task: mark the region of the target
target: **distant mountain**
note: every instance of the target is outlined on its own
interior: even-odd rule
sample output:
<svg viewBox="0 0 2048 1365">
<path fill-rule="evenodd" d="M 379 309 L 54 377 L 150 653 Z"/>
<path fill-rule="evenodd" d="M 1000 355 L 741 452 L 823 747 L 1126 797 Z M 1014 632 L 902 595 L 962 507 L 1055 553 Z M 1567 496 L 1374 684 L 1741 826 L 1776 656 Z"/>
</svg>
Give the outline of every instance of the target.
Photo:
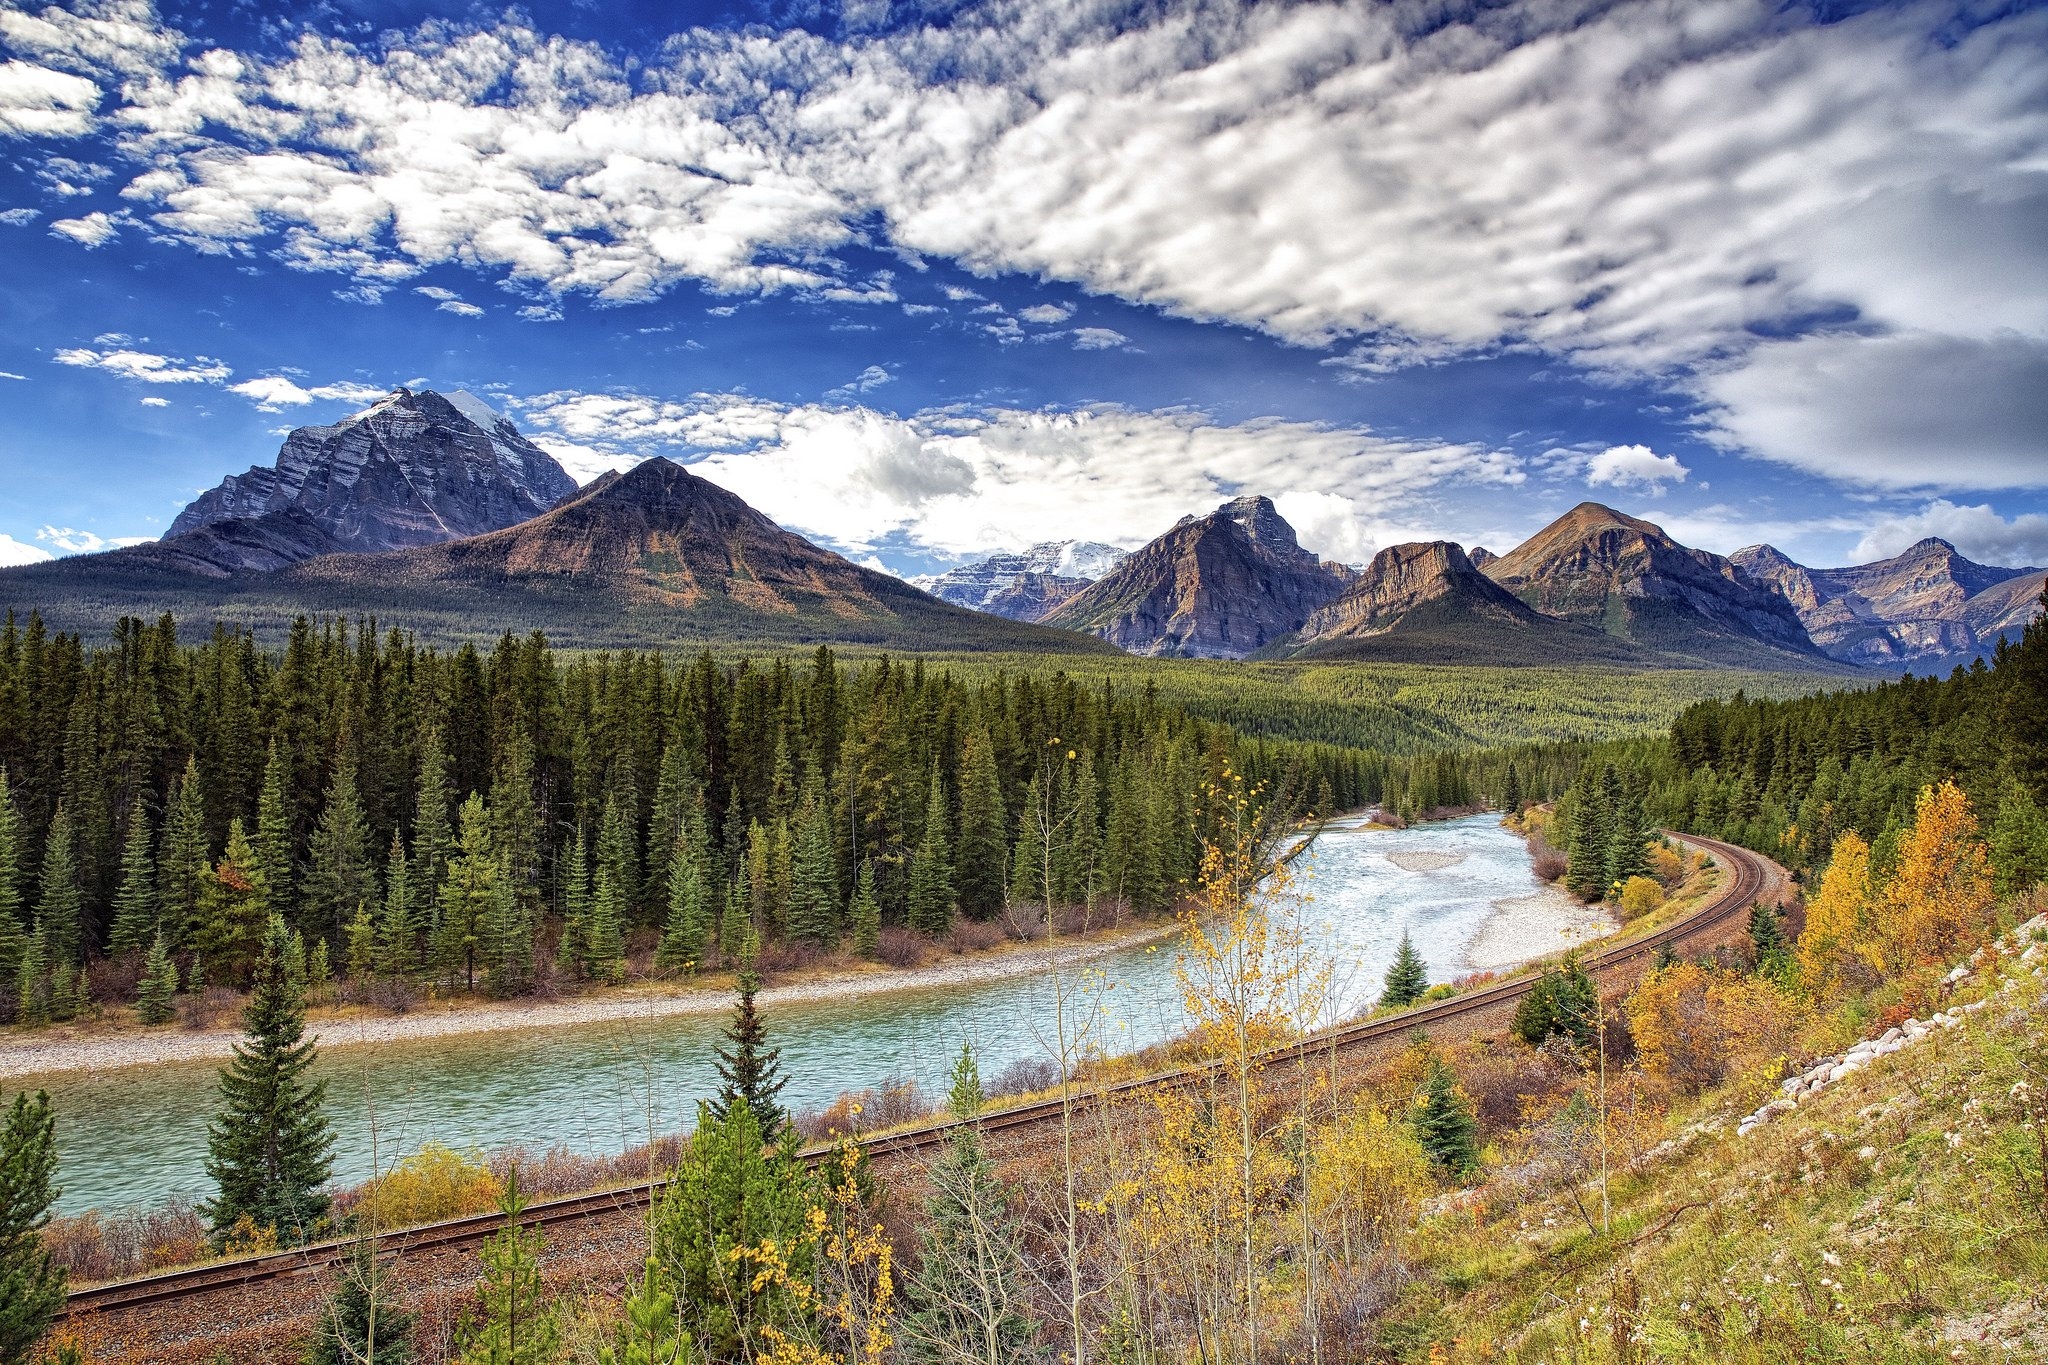
<svg viewBox="0 0 2048 1365">
<path fill-rule="evenodd" d="M 1037 620 L 1113 570 L 1128 553 L 1114 546 L 1084 540 L 1042 543 L 1020 554 L 1002 553 L 939 574 L 915 576 L 908 581 L 946 602 L 1021 620 Z"/>
<path fill-rule="evenodd" d="M 1474 566 L 1482 569 L 1500 557 L 1484 546 L 1474 546 L 1468 553 L 1468 557 Z"/>
<path fill-rule="evenodd" d="M 1986 653 L 1992 652 L 2001 638 L 2015 643 L 2027 626 L 2041 615 L 2044 583 L 2048 583 L 2048 570 L 2034 569 L 2002 581 L 1968 599 L 1964 604 L 1963 615 L 1965 623 L 1977 638 L 1978 649 Z"/>
<path fill-rule="evenodd" d="M 1931 537 L 1884 561 L 1842 568 L 1814 569 L 1799 564 L 1770 545 L 1747 546 L 1729 558 L 1754 578 L 1771 586 L 1794 608 L 1815 644 L 1831 657 L 1850 663 L 1879 667 L 1942 667 L 1987 653 L 2002 633 L 2016 633 L 2031 616 L 2031 605 L 2039 590 L 1994 591 L 2041 570 L 1986 566 L 1967 559 L 1945 540 Z"/>
<path fill-rule="evenodd" d="M 336 551 L 374 552 L 440 543 L 508 527 L 535 516 L 576 491 L 576 484 L 548 454 L 521 435 L 510 421 L 470 394 L 402 389 L 335 425 L 299 427 L 284 442 L 274 467 L 259 466 L 228 478 L 184 509 L 160 544 L 171 561 L 220 574 L 245 569 L 265 570 Z M 203 534 L 229 523 L 240 523 L 233 530 Z"/>
<path fill-rule="evenodd" d="M 1241 659 L 1297 631 L 1309 615 L 1341 593 L 1353 572 L 1338 565 L 1326 565 L 1300 546 L 1294 532 L 1266 497 L 1242 497 L 1201 518 L 1186 517 L 1173 529 L 1124 559 L 1115 570 L 1044 617 L 1045 623 L 1094 634 L 1135 654 Z"/>
<path fill-rule="evenodd" d="M 734 494 L 658 457 L 602 479 L 546 513 L 511 528 L 440 544 L 376 553 L 331 553 L 271 572 L 194 573 L 155 556 L 119 551 L 0 571 L 0 607 L 40 608 L 58 629 L 105 629 L 119 615 L 171 611 L 195 623 L 226 619 L 275 636 L 299 612 L 371 616 L 435 639 L 460 639 L 540 629 L 561 645 L 595 647 L 741 642 L 866 644 L 885 648 L 1097 652 L 1108 648 L 1091 639 L 977 613 L 938 601 L 890 575 L 860 567 L 781 528 Z"/>
<path fill-rule="evenodd" d="M 1536 610 L 1669 655 L 1705 663 L 1776 668 L 1810 666 L 1821 657 L 1788 601 L 1725 558 L 1679 544 L 1653 524 L 1589 501 L 1576 507 L 1510 553 L 1488 564 L 1482 572 Z"/>
</svg>

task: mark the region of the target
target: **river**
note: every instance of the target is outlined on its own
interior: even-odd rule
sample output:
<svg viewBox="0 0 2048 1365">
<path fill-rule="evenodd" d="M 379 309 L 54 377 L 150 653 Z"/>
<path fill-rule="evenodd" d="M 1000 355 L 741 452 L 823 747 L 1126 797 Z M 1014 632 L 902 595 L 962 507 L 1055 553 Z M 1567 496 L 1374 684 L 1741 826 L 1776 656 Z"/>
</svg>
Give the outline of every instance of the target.
<svg viewBox="0 0 2048 1365">
<path fill-rule="evenodd" d="M 670 1016 L 331 1050 L 323 1059 L 339 1182 L 354 1183 L 401 1154 L 431 1140 L 460 1148 L 564 1147 L 609 1154 L 692 1124 L 697 1102 L 716 1088 L 712 1051 L 722 1018 Z M 1093 1041 L 1105 1052 L 1133 1050 L 1185 1031 L 1170 942 L 1102 957 L 1056 981 L 1047 975 L 786 1007 L 767 1019 L 789 1081 L 782 1098 L 790 1108 L 823 1107 L 839 1093 L 895 1078 L 914 1080 L 936 1099 L 963 1041 L 972 1041 L 990 1080 L 1016 1061 L 1048 1057 L 1056 991 L 1095 1001 Z M 1397 831 L 1330 832 L 1298 866 L 1309 941 L 1333 963 L 1333 1017 L 1348 1016 L 1372 1002 L 1405 928 L 1442 982 L 1465 971 L 1465 951 L 1499 903 L 1538 892 L 1525 845 L 1487 814 Z M 26 1079 L 51 1091 L 58 1118 L 60 1212 L 137 1208 L 211 1193 L 202 1168 L 217 1066 L 194 1061 Z"/>
</svg>

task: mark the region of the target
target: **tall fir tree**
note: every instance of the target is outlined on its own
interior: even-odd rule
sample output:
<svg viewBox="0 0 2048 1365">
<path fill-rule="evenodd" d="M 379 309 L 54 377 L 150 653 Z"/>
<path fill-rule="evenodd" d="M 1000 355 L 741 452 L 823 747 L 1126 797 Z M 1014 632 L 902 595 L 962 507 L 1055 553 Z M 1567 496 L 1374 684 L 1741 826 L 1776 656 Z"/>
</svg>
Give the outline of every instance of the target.
<svg viewBox="0 0 2048 1365">
<path fill-rule="evenodd" d="M 489 965 L 489 988 L 493 995 L 503 998 L 524 994 L 532 988 L 534 927 L 523 901 L 501 867 L 495 888 L 486 908 L 482 934 L 483 946 Z"/>
<path fill-rule="evenodd" d="M 413 905 L 420 907 L 438 907 L 441 889 L 455 845 L 453 818 L 454 794 L 446 750 L 439 727 L 429 726 L 422 738 L 418 770 L 415 785 L 412 849 Z"/>
<path fill-rule="evenodd" d="M 586 958 L 590 976 L 597 981 L 614 984 L 624 980 L 626 964 L 623 926 L 627 916 L 627 898 L 615 865 L 601 859 L 597 868 L 586 932 Z"/>
<path fill-rule="evenodd" d="M 419 962 L 422 927 L 415 909 L 414 892 L 409 860 L 400 834 L 394 829 L 388 854 L 383 911 L 377 922 L 375 970 L 393 978 L 400 978 L 411 972 Z"/>
<path fill-rule="evenodd" d="M 540 816 L 534 788 L 533 745 L 522 727 L 514 730 L 495 771 L 489 800 L 493 837 L 511 894 L 515 897 L 521 913 L 530 919 L 538 914 L 542 903 L 541 884 Z"/>
<path fill-rule="evenodd" d="M 745 1099 L 762 1132 L 772 1140 L 788 1120 L 778 1097 L 788 1081 L 781 1071 L 778 1049 L 768 1044 L 765 1025 L 755 1001 L 761 982 L 749 959 L 742 967 L 738 979 L 739 996 L 731 1019 L 716 1050 L 716 1067 L 721 1083 L 717 1097 L 708 1103 L 711 1114 L 721 1121 L 728 1117 L 736 1100 Z"/>
<path fill-rule="evenodd" d="M 79 881 L 73 825 L 66 804 L 60 799 L 49 827 L 40 874 L 36 917 L 46 936 L 47 949 L 52 969 L 68 969 L 81 963 L 84 950 L 84 901 Z"/>
<path fill-rule="evenodd" d="M 249 841 L 253 860 L 250 866 L 265 888 L 264 916 L 281 915 L 290 923 L 299 922 L 295 900 L 296 878 L 296 835 L 294 827 L 294 787 L 288 751 L 274 736 L 269 747 L 257 809 L 254 838 Z"/>
<path fill-rule="evenodd" d="M 1611 769 L 1614 775 L 1611 783 L 1605 784 L 1605 802 L 1609 815 L 1606 886 L 1611 891 L 1635 876 L 1648 874 L 1648 845 L 1653 835 L 1645 810 L 1644 794 L 1639 784 L 1627 775 Z"/>
<path fill-rule="evenodd" d="M 1501 810 L 1510 815 L 1519 815 L 1524 799 L 1519 771 L 1514 762 L 1510 761 L 1506 766 L 1503 781 L 1500 805 Z"/>
<path fill-rule="evenodd" d="M 20 820 L 13 803 L 6 767 L 0 764 L 0 989 L 13 982 L 26 946 L 28 933 L 24 917 L 21 891 Z"/>
<path fill-rule="evenodd" d="M 253 850 L 238 818 L 232 821 L 221 861 L 207 873 L 202 885 L 191 942 L 196 953 L 205 960 L 218 983 L 241 984 L 257 966 L 266 928 L 266 889 L 256 868 Z"/>
<path fill-rule="evenodd" d="M 592 893 L 587 843 L 583 830 L 579 824 L 562 864 L 562 923 L 557 943 L 556 967 L 559 973 L 570 978 L 581 979 L 589 974 L 588 940 L 592 907 Z"/>
<path fill-rule="evenodd" d="M 789 885 L 789 929 L 792 934 L 823 946 L 835 945 L 839 936 L 840 903 L 836 849 L 831 806 L 824 796 L 821 781 L 814 776 L 806 780 L 795 820 L 792 840 Z"/>
<path fill-rule="evenodd" d="M 943 934 L 950 924 L 954 906 L 954 888 L 947 805 L 936 763 L 929 776 L 923 831 L 909 867 L 907 923 L 914 930 L 932 936 Z"/>
<path fill-rule="evenodd" d="M 186 944 L 195 931 L 199 919 L 200 899 L 213 868 L 197 759 L 189 759 L 183 772 L 172 786 L 158 852 L 158 894 L 160 921 L 174 950 Z"/>
<path fill-rule="evenodd" d="M 150 827 L 147 813 L 138 801 L 131 810 L 127 837 L 124 841 L 115 909 L 109 939 L 109 951 L 115 954 L 143 952 L 159 933 L 157 888 Z"/>
<path fill-rule="evenodd" d="M 959 794 L 961 813 L 954 844 L 954 884 L 959 907 L 967 917 L 984 921 L 998 914 L 1004 905 L 1009 823 L 993 743 L 986 726 L 976 726 L 967 736 L 962 751 Z"/>
<path fill-rule="evenodd" d="M 325 1225 L 330 1202 L 323 1189 L 331 1171 L 333 1142 L 323 1110 L 327 1083 L 309 1076 L 316 1059 L 315 1045 L 304 1036 L 304 1000 L 286 965 L 292 935 L 281 918 L 271 918 L 243 1019 L 245 1037 L 220 1075 L 221 1108 L 210 1127 L 205 1169 L 217 1192 L 202 1208 L 218 1246 L 245 1216 L 256 1228 L 273 1228 L 282 1244 L 298 1244 L 317 1234 Z"/>
<path fill-rule="evenodd" d="M 353 748 L 346 748 L 336 767 L 312 840 L 298 929 L 309 939 L 338 940 L 344 927 L 360 908 L 377 900 L 369 831 L 358 788 Z"/>
<path fill-rule="evenodd" d="M 491 835 L 486 807 L 482 797 L 472 792 L 459 812 L 459 835 L 440 890 L 436 961 L 446 978 L 459 977 L 467 990 L 475 987 L 478 968 L 489 966 L 485 935 L 497 905 L 503 878 Z"/>
<path fill-rule="evenodd" d="M 1383 1008 L 1404 1008 L 1418 1002 L 1429 988 L 1427 963 L 1413 944 L 1411 935 L 1405 929 L 1397 953 L 1385 976 L 1383 991 L 1377 1004 Z"/>
<path fill-rule="evenodd" d="M 873 860 L 863 860 L 857 877 L 855 893 L 849 908 L 849 924 L 854 952 L 863 957 L 874 958 L 878 953 L 882 916 L 882 909 L 876 893 Z"/>
<path fill-rule="evenodd" d="M 656 954 L 656 966 L 667 971 L 692 971 L 704 958 L 710 921 L 711 886 L 703 864 L 701 841 L 694 836 L 695 821 L 686 819 L 666 860 L 668 870 L 666 891 L 667 921 Z"/>
<path fill-rule="evenodd" d="M 145 961 L 137 992 L 136 1015 L 139 1022 L 147 1026 L 155 1026 L 170 1022 L 175 1014 L 175 998 L 179 985 L 177 969 L 166 948 L 162 935 L 158 934 L 153 940 Z"/>
<path fill-rule="evenodd" d="M 52 987 L 47 932 L 39 920 L 26 938 L 13 981 L 16 1021 L 27 1028 L 42 1027 L 52 1019 Z"/>
<path fill-rule="evenodd" d="M 17 1091 L 0 1132 L 0 1360 L 12 1365 L 36 1358 L 35 1349 L 64 1303 L 66 1275 L 40 1239 L 60 1191 L 55 1184 L 57 1164 L 54 1117 L 47 1092 Z"/>
</svg>

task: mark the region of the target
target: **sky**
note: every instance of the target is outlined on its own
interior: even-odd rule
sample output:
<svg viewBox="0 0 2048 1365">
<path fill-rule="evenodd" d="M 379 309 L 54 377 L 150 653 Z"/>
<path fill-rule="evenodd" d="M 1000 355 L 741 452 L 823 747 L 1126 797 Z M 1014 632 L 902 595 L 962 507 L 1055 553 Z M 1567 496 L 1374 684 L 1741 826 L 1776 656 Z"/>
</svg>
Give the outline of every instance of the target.
<svg viewBox="0 0 2048 1365">
<path fill-rule="evenodd" d="M 1867 561 L 1937 534 L 1989 564 L 2048 564 L 2048 13 L 2038 4 L 1743 3 L 1738 0 L 1357 0 L 1353 4 L 1071 0 L 466 4 L 0 1 L 0 564 L 153 538 L 198 491 L 274 455 L 289 428 L 336 421 L 399 384 L 471 391 L 498 406 L 582 480 L 656 454 L 691 463 L 783 524 L 859 560 L 908 574 L 1067 537 L 1133 546 L 1238 494 L 1270 494 L 1312 549 L 1354 563 L 1397 541 L 1442 538 L 1503 551 L 1582 499 L 1605 501 L 1718 553 L 1765 540 L 1816 566 Z"/>
</svg>

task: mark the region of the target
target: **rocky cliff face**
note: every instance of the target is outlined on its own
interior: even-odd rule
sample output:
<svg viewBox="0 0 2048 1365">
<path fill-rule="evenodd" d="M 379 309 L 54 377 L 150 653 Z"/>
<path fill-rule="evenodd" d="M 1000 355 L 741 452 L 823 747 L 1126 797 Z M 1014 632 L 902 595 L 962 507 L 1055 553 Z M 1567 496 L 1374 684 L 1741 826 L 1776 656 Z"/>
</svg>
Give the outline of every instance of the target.
<svg viewBox="0 0 2048 1365">
<path fill-rule="evenodd" d="M 1713 662 L 1764 664 L 1772 652 L 1811 656 L 1818 653 L 1788 601 L 1725 558 L 1678 544 L 1656 526 L 1595 503 L 1584 503 L 1487 567 L 1483 573 L 1537 610 L 1648 647 Z"/>
<path fill-rule="evenodd" d="M 1022 620 L 1036 620 L 1110 572 L 1126 557 L 1126 551 L 1096 542 L 1068 541 L 1039 544 L 1020 554 L 1003 553 L 938 574 L 913 577 L 908 581 L 939 599 L 961 606 Z"/>
<path fill-rule="evenodd" d="M 332 426 L 300 427 L 287 437 L 274 467 L 259 467 L 228 478 L 187 507 L 169 529 L 166 546 L 231 521 L 263 526 L 232 536 L 199 537 L 175 552 L 206 561 L 218 572 L 266 568 L 340 550 L 371 552 L 436 544 L 501 529 L 534 517 L 577 490 L 574 482 L 548 454 L 522 436 L 511 422 L 469 394 L 400 389 L 368 409 Z M 237 547 L 252 536 L 264 543 L 261 554 L 242 555 Z M 297 529 L 315 525 L 325 536 L 297 537 Z"/>
<path fill-rule="evenodd" d="M 1480 572 L 1460 546 L 1447 541 L 1400 544 L 1383 549 L 1336 599 L 1312 612 L 1299 632 L 1304 644 L 1341 638 L 1360 638 L 1386 634 L 1426 616 L 1429 625 L 1438 626 L 1457 620 L 1525 628 L 1543 623 L 1538 613 Z"/>
<path fill-rule="evenodd" d="M 1137 654 L 1240 659 L 1298 630 L 1309 615 L 1342 592 L 1350 572 L 1321 562 L 1298 543 L 1293 530 L 1265 497 L 1246 497 L 1229 502 L 1208 516 L 1185 518 L 1170 531 L 1129 556 L 1111 573 L 1044 618 L 1047 624 L 1088 632 Z"/>
<path fill-rule="evenodd" d="M 1784 597 L 1798 615 L 1816 645 L 1834 659 L 1873 667 L 1939 666 L 1987 652 L 2001 635 L 2023 627 L 2039 589 L 1996 591 L 2039 570 L 1991 567 L 1971 562 L 1943 540 L 1930 538 L 1887 560 L 1846 568 L 1813 569 L 1799 564 L 1769 545 L 1750 546 L 1731 555 L 1731 561 Z"/>
</svg>

